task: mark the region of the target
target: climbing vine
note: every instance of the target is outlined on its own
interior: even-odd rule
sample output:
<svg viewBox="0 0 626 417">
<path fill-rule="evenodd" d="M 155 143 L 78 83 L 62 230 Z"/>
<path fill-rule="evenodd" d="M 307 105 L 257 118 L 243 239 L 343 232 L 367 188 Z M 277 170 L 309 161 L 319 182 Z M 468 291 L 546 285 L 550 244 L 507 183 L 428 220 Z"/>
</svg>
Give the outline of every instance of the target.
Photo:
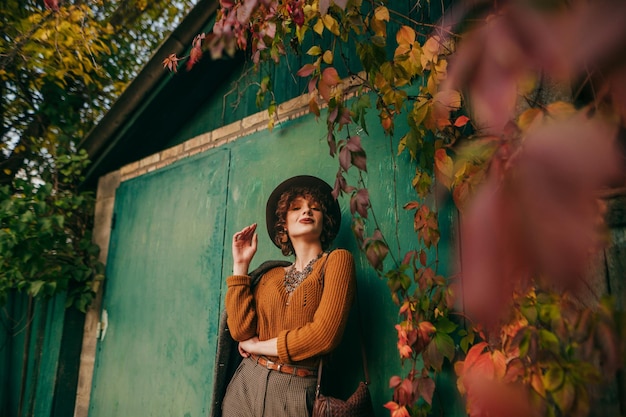
<svg viewBox="0 0 626 417">
<path fill-rule="evenodd" d="M 595 388 L 624 360 L 610 300 L 579 301 L 588 284 L 583 276 L 591 252 L 603 247 L 603 205 L 596 192 L 603 187 L 624 185 L 624 170 L 615 138 L 626 117 L 626 79 L 623 64 L 610 58 L 626 41 L 626 6 L 617 0 L 598 3 L 555 1 L 540 8 L 535 2 L 476 2 L 472 8 L 453 3 L 455 20 L 443 19 L 437 24 L 417 21 L 388 3 L 353 0 L 222 0 L 212 32 L 197 36 L 185 64 L 191 68 L 207 50 L 215 58 L 245 49 L 254 63 L 277 62 L 291 50 L 299 50 L 310 58 L 295 74 L 308 80 L 309 111 L 321 118 L 324 106 L 330 154 L 338 159 L 334 195 L 349 195 L 353 234 L 374 270 L 387 281 L 393 301 L 398 305 L 397 344 L 400 360 L 409 364 L 406 374 L 391 377 L 392 398 L 385 406 L 393 417 L 427 415 L 432 409 L 436 374 L 443 372 L 445 362 L 453 365 L 469 416 L 506 415 L 584 416 L 589 413 Z M 416 191 L 415 199 L 403 205 L 414 217 L 415 245 L 404 253 L 393 253 L 376 222 L 364 176 L 367 171 L 367 155 L 357 131 L 369 132 L 364 114 L 375 109 L 386 135 L 399 137 L 398 154 L 408 154 L 416 172 L 406 179 Z M 438 269 L 440 195 L 450 194 L 458 210 L 460 272 L 446 277 Z M 575 86 L 569 100 L 556 100 L 541 93 L 551 86 Z M 163 64 L 174 71 L 183 59 L 172 54 Z M 347 49 L 356 51 L 358 63 L 347 60 Z M 265 94 L 271 83 L 265 78 L 258 93 Z M 357 170 L 355 184 L 347 181 L 349 170 Z M 397 128 L 399 117 L 406 117 L 407 127 Z M 273 117 L 276 103 L 270 103 L 269 113 Z"/>
<path fill-rule="evenodd" d="M 78 185 L 83 171 L 88 162 L 85 150 L 73 155 L 62 155 L 50 162 L 54 165 L 53 177 L 39 183 L 23 178 L 15 177 L 11 187 L 7 185 L 0 188 L 0 305 L 4 305 L 12 291 L 22 291 L 33 297 L 49 297 L 59 293 L 67 294 L 66 305 L 75 307 L 84 312 L 94 297 L 93 284 L 103 279 L 104 265 L 98 260 L 99 248 L 91 239 L 93 224 L 90 214 L 93 209 L 95 200 L 92 192 L 78 191 Z"/>
</svg>

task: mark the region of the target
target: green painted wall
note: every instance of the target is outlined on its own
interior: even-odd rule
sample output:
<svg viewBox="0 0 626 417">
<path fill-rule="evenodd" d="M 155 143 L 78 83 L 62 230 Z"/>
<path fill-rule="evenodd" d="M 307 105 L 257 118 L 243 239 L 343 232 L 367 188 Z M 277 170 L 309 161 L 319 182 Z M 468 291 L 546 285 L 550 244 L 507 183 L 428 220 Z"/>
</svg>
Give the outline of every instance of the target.
<svg viewBox="0 0 626 417">
<path fill-rule="evenodd" d="M 0 381 L 1 385 L 0 400 L 0 416 L 15 417 L 38 416 L 51 416 L 57 379 L 57 371 L 64 323 L 65 301 L 64 295 L 60 295 L 47 300 L 34 300 L 32 306 L 32 318 L 28 318 L 28 297 L 22 294 L 14 294 L 9 302 L 0 312 L 1 331 L 0 340 Z"/>
<path fill-rule="evenodd" d="M 115 206 L 115 223 L 111 238 L 103 305 L 108 314 L 109 324 L 104 339 L 99 342 L 89 416 L 171 416 L 192 417 L 206 415 L 209 403 L 216 346 L 220 292 L 229 155 L 229 149 L 220 149 L 123 183 L 117 191 Z"/>
</svg>

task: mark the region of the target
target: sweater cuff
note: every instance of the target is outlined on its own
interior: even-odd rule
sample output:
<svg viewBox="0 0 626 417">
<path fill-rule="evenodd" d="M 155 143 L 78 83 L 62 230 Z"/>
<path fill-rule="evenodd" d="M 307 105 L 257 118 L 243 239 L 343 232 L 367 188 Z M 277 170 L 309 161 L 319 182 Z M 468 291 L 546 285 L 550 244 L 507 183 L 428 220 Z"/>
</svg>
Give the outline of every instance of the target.
<svg viewBox="0 0 626 417">
<path fill-rule="evenodd" d="M 287 336 L 290 330 L 284 330 L 279 333 L 277 340 L 277 349 L 279 358 L 282 363 L 290 363 L 291 359 L 289 355 L 287 344 Z"/>
<path fill-rule="evenodd" d="M 226 280 L 227 285 L 228 287 L 239 286 L 250 286 L 251 282 L 251 277 L 247 275 L 232 275 L 234 276 L 229 276 Z"/>
</svg>

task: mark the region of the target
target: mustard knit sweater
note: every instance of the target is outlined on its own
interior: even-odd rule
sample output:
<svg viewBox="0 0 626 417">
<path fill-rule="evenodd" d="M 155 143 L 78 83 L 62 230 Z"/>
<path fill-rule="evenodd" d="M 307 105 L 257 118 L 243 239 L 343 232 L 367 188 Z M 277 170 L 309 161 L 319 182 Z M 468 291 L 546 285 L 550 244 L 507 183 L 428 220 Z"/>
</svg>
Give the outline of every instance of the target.
<svg viewBox="0 0 626 417">
<path fill-rule="evenodd" d="M 355 289 L 355 272 L 354 259 L 349 251 L 338 249 L 323 257 L 315 263 L 312 272 L 293 292 L 290 299 L 284 285 L 285 268 L 274 268 L 265 273 L 256 287 L 251 290 L 250 277 L 246 275 L 236 275 L 226 278 L 228 289 L 226 294 L 225 305 L 228 317 L 227 323 L 232 338 L 238 341 L 246 340 L 257 335 L 261 341 L 277 337 L 278 358 L 270 358 L 283 363 L 298 363 L 302 365 L 315 365 L 316 357 L 330 352 L 339 344 L 346 324 Z M 322 268 L 325 270 L 322 283 Z"/>
</svg>

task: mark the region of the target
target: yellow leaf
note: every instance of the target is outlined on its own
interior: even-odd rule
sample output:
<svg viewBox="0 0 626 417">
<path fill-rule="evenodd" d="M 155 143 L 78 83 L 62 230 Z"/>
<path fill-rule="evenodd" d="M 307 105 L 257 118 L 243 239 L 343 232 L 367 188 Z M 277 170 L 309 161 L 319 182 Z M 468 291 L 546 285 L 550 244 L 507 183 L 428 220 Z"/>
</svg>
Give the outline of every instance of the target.
<svg viewBox="0 0 626 417">
<path fill-rule="evenodd" d="M 386 35 L 386 27 L 384 21 L 375 18 L 371 20 L 370 24 L 370 28 L 374 31 L 375 35 L 381 37 L 385 37 Z"/>
<path fill-rule="evenodd" d="M 317 34 L 321 36 L 323 32 L 324 28 L 324 23 L 321 18 L 320 19 L 319 18 L 315 24 L 314 23 L 313 29 Z"/>
<path fill-rule="evenodd" d="M 396 49 L 394 53 L 394 59 L 398 59 L 407 54 L 411 51 L 411 49 L 410 45 L 402 44 L 400 44 Z"/>
<path fill-rule="evenodd" d="M 457 185 L 464 177 L 467 170 L 468 165 L 468 161 L 463 161 L 459 163 L 457 163 L 455 168 L 453 185 Z"/>
<path fill-rule="evenodd" d="M 438 85 L 435 76 L 436 75 L 431 72 L 429 76 L 428 76 L 426 88 L 429 94 L 433 96 L 437 95 Z"/>
<path fill-rule="evenodd" d="M 447 60 L 443 59 L 440 59 L 434 66 L 433 71 L 437 80 L 437 81 L 441 81 L 445 79 L 447 76 Z"/>
<path fill-rule="evenodd" d="M 539 122 L 543 118 L 543 114 L 542 110 L 535 108 L 530 108 L 523 112 L 519 117 L 517 122 L 518 126 L 522 132 L 526 131 L 535 121 Z"/>
<path fill-rule="evenodd" d="M 573 105 L 573 104 L 561 101 L 557 101 L 549 104 L 546 107 L 547 113 L 551 116 L 555 118 L 562 119 L 567 118 L 573 115 L 577 111 Z"/>
<path fill-rule="evenodd" d="M 303 26 L 299 27 L 296 25 L 296 35 L 299 42 L 301 44 L 307 31 L 308 30 L 306 25 L 301 25 Z M 323 30 L 323 26 L 322 24 L 322 29 L 320 30 Z M 318 22 L 320 22 L 319 19 Z"/>
<path fill-rule="evenodd" d="M 445 149 L 441 148 L 435 152 L 435 172 L 437 180 L 443 185 L 447 188 L 450 189 L 452 181 L 453 171 L 453 162 L 450 156 L 447 155 Z"/>
<path fill-rule="evenodd" d="M 317 56 L 321 54 L 322 52 L 321 48 L 319 46 L 315 45 L 316 46 L 312 46 L 306 53 L 308 55 L 313 56 Z"/>
<path fill-rule="evenodd" d="M 6 168 L 2 171 L 7 175 L 11 175 L 11 170 Z"/>
<path fill-rule="evenodd" d="M 328 50 L 324 52 L 323 59 L 324 62 L 329 65 L 333 63 L 333 53 L 329 50 Z"/>
<path fill-rule="evenodd" d="M 388 9 L 384 6 L 381 6 L 377 7 L 374 13 L 375 18 L 380 21 L 386 21 L 388 22 L 390 18 Z"/>
<path fill-rule="evenodd" d="M 415 30 L 410 27 L 406 26 L 402 26 L 396 34 L 396 40 L 399 45 L 406 46 L 411 46 L 415 42 L 416 34 Z"/>
<path fill-rule="evenodd" d="M 325 27 L 332 33 L 336 36 L 340 36 L 339 25 L 336 19 L 329 14 L 327 14 L 322 17 L 322 19 Z"/>
<path fill-rule="evenodd" d="M 426 69 L 430 69 L 430 62 L 437 62 L 438 57 L 440 53 L 441 47 L 441 40 L 439 36 L 435 35 L 427 40 L 424 44 L 422 48 L 423 53 L 422 56 L 422 67 Z"/>
</svg>

